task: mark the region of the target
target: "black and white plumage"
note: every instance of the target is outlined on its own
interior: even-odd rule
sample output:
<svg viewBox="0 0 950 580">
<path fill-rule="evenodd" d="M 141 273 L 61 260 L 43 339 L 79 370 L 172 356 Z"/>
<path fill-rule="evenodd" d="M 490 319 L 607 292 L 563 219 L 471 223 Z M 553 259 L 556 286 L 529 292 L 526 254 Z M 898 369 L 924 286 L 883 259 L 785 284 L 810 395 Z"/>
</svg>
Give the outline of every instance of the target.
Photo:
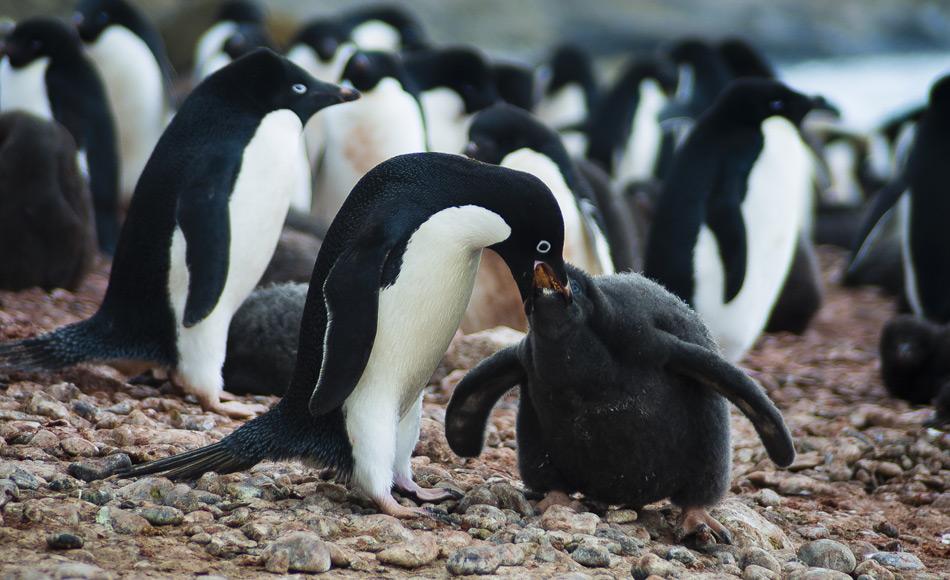
<svg viewBox="0 0 950 580">
<path fill-rule="evenodd" d="M 314 272 L 301 326 L 297 363 L 288 393 L 276 406 L 214 445 L 135 468 L 130 475 L 162 472 L 172 477 L 196 477 L 207 471 L 227 472 L 246 469 L 263 460 L 296 459 L 337 469 L 341 476 L 347 476 L 387 514 L 410 517 L 420 512 L 402 507 L 390 496 L 393 485 L 426 501 L 446 497 L 444 490 L 424 490 L 413 482 L 409 460 L 419 434 L 422 390 L 455 334 L 471 292 L 483 247 L 491 247 L 506 261 L 523 296 L 530 294 L 533 264 L 548 263 L 558 281 L 567 278 L 562 258 L 563 226 L 557 204 L 549 190 L 534 176 L 452 155 L 422 153 L 391 158 L 367 174 L 350 194 L 327 233 Z"/>
<path fill-rule="evenodd" d="M 254 44 L 258 47 L 272 47 L 272 42 L 266 32 L 266 12 L 257 2 L 246 0 L 227 0 L 219 6 L 211 26 L 201 35 L 196 43 L 193 66 L 193 76 L 196 83 L 243 54 L 235 54 L 236 45 L 229 50 L 227 44 L 234 39 L 242 39 L 245 44 Z"/>
<path fill-rule="evenodd" d="M 591 114 L 599 105 L 600 94 L 591 56 L 584 48 L 573 44 L 565 43 L 554 48 L 548 61 L 539 67 L 535 85 L 538 93 L 534 111 L 541 120 L 560 133 L 567 149 L 574 156 L 582 156 L 587 148 L 587 141 L 585 133 L 586 124 Z"/>
<path fill-rule="evenodd" d="M 4 40 L 3 57 L 0 63 L 0 111 L 23 111 L 63 125 L 75 140 L 80 169 L 88 180 L 94 203 L 97 233 L 100 248 L 110 254 L 114 252 L 119 235 L 119 195 L 120 161 L 117 148 L 116 131 L 106 91 L 94 66 L 85 56 L 80 42 L 66 25 L 55 19 L 39 17 L 21 21 Z"/>
<path fill-rule="evenodd" d="M 781 415 L 760 386 L 740 370 L 723 359 L 699 316 L 678 298 L 636 273 L 593 277 L 573 267 L 567 268 L 574 301 L 566 301 L 555 292 L 544 265 L 535 269 L 534 293 L 527 303 L 531 330 L 522 342 L 502 350 L 481 362 L 459 382 L 446 413 L 446 434 L 450 447 L 462 457 L 478 456 L 482 448 L 486 423 L 494 403 L 511 388 L 521 385 L 517 424 L 519 470 L 528 488 L 550 495 L 539 507 L 565 494 L 582 493 L 590 500 L 637 507 L 667 498 L 684 509 L 684 531 L 691 535 L 707 524 L 721 541 L 729 542 L 729 532 L 704 510 L 719 501 L 729 488 L 731 457 L 728 399 L 751 420 L 772 460 L 783 468 L 791 463 L 795 454 L 791 437 Z"/>
<path fill-rule="evenodd" d="M 220 402 L 222 368 L 230 317 L 253 289 L 270 260 L 287 212 L 294 184 L 293 162 L 300 160 L 292 154 L 302 140 L 302 124 L 322 108 L 358 97 L 357 93 L 318 81 L 285 59 L 264 48 L 237 61 L 207 78 L 188 98 L 160 140 L 140 180 L 118 244 L 105 297 L 99 311 L 89 319 L 31 339 L 0 346 L 0 370 L 52 370 L 87 361 L 140 361 L 173 368 L 173 379 L 208 409 L 246 417 L 250 410 L 238 404 Z"/>
</svg>

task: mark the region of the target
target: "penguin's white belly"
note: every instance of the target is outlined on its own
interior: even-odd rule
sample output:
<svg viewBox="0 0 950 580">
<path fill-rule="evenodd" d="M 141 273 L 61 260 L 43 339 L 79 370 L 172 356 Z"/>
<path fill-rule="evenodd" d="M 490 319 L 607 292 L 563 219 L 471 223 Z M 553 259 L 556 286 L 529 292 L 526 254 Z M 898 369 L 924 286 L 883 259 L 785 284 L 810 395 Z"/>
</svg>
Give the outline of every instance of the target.
<svg viewBox="0 0 950 580">
<path fill-rule="evenodd" d="M 111 105 L 118 133 L 118 141 L 121 158 L 121 187 L 123 198 L 127 202 L 147 161 L 165 126 L 166 116 L 165 92 L 161 68 L 144 41 L 124 27 L 113 25 L 104 30 L 96 42 L 88 46 L 89 52 L 97 66 L 104 82 Z"/>
<path fill-rule="evenodd" d="M 353 392 L 343 405 L 348 425 L 358 414 L 364 422 L 367 414 L 380 413 L 379 421 L 392 422 L 391 411 L 396 409 L 400 418 L 410 409 L 434 371 L 454 336 L 471 295 L 482 248 L 508 238 L 511 230 L 499 215 L 477 206 L 464 206 L 445 209 L 433 215 L 412 235 L 403 255 L 399 273 L 394 283 L 380 292 L 376 334 L 365 370 Z"/>
<path fill-rule="evenodd" d="M 535 115 L 553 129 L 558 130 L 573 126 L 584 121 L 587 115 L 587 108 L 585 95 L 582 87 L 575 83 L 571 83 L 558 89 L 555 93 L 542 99 L 537 105 Z"/>
<path fill-rule="evenodd" d="M 762 331 L 785 281 L 804 218 L 805 196 L 811 195 L 813 174 L 809 154 L 796 129 L 784 119 L 772 118 L 763 123 L 764 147 L 749 176 L 747 193 L 741 209 L 747 235 L 747 266 L 743 284 L 737 296 L 730 303 L 724 303 L 724 273 L 716 240 L 706 225 L 702 226 L 693 257 L 695 284 L 693 304 L 715 337 L 727 359 L 737 362 L 752 345 Z"/>
<path fill-rule="evenodd" d="M 852 207 L 860 206 L 863 196 L 862 191 L 857 179 L 858 161 L 854 147 L 848 142 L 834 142 L 825 146 L 824 152 L 827 163 L 831 181 L 829 190 L 825 193 L 824 200 L 830 203 L 846 205 Z"/>
<path fill-rule="evenodd" d="M 176 227 L 172 242 L 169 290 L 178 330 L 178 345 L 181 358 L 195 361 L 223 359 L 228 325 L 233 314 L 258 283 L 274 252 L 296 186 L 302 130 L 299 118 L 291 111 L 281 110 L 269 114 L 264 118 L 243 153 L 242 164 L 229 201 L 228 210 L 230 233 L 227 280 L 216 305 L 207 317 L 192 327 L 186 329 L 182 323 L 188 291 L 189 275 L 185 261 L 186 243 L 182 231 Z M 224 341 L 209 340 L 209 336 L 217 336 L 223 331 Z M 213 371 L 220 372 L 220 364 Z"/>
<path fill-rule="evenodd" d="M 220 54 L 227 40 L 237 31 L 238 27 L 235 22 L 227 21 L 216 23 L 201 36 L 196 46 L 194 62 L 194 80 L 197 82 L 205 78 L 210 73 L 206 65 L 216 54 Z"/>
<path fill-rule="evenodd" d="M 370 20 L 362 23 L 354 28 L 351 33 L 351 36 L 356 45 L 360 50 L 369 51 L 379 51 L 394 52 L 399 50 L 401 46 L 401 39 L 399 31 L 383 21 L 375 20 Z"/>
<path fill-rule="evenodd" d="M 916 275 L 916 270 L 910 244 L 910 229 L 912 209 L 910 189 L 900 197 L 897 206 L 897 215 L 901 246 L 905 285 L 905 292 L 909 304 L 915 315 L 921 318 L 926 318 L 922 302 L 919 293 L 919 286 Z"/>
<path fill-rule="evenodd" d="M 436 152 L 462 154 L 468 139 L 468 128 L 472 116 L 465 113 L 464 103 L 459 95 L 452 90 L 444 87 L 440 87 L 424 92 L 421 97 L 421 101 L 427 124 L 429 151 Z"/>
<path fill-rule="evenodd" d="M 224 52 L 216 52 L 211 55 L 203 64 L 200 69 L 196 69 L 196 81 L 200 81 L 211 75 L 232 62 L 231 56 Z"/>
<path fill-rule="evenodd" d="M 662 91 L 656 81 L 648 79 L 641 84 L 639 100 L 629 137 L 617 167 L 615 178 L 621 185 L 634 181 L 647 180 L 653 178 L 662 139 L 662 132 L 659 122 L 659 115 L 666 101 Z"/>
<path fill-rule="evenodd" d="M 373 91 L 368 92 L 359 100 L 334 107 L 325 118 L 326 138 L 324 155 L 318 171 L 312 213 L 331 221 L 355 185 L 363 175 L 378 164 L 396 155 L 425 151 L 425 130 L 417 101 L 402 89 L 397 80 L 388 78 L 382 80 Z"/>
<path fill-rule="evenodd" d="M 54 120 L 46 88 L 45 76 L 49 65 L 49 58 L 45 57 L 39 58 L 32 63 L 19 69 L 13 68 L 6 56 L 0 62 L 0 108 L 3 112 L 18 110 L 34 115 L 47 120 Z"/>
<path fill-rule="evenodd" d="M 582 158 L 586 156 L 588 141 L 587 135 L 584 132 L 575 130 L 566 130 L 559 133 L 560 137 L 565 148 L 572 158 Z"/>
</svg>

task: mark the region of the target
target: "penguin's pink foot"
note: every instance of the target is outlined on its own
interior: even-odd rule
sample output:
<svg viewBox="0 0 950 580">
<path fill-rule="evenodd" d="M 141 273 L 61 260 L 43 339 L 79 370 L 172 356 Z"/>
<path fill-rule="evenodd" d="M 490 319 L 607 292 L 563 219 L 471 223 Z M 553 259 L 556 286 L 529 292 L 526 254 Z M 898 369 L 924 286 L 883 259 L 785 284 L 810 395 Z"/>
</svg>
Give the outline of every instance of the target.
<svg viewBox="0 0 950 580">
<path fill-rule="evenodd" d="M 235 419 L 247 419 L 263 413 L 267 411 L 267 407 L 259 404 L 246 404 L 235 401 L 223 402 L 216 397 L 211 400 L 199 400 L 203 410 L 212 412 Z"/>
<path fill-rule="evenodd" d="M 436 488 L 422 488 L 410 478 L 406 478 L 401 476 L 397 476 L 395 482 L 396 488 L 403 492 L 415 496 L 419 501 L 436 503 L 452 499 L 458 499 L 458 493 L 451 490 Z"/>
<path fill-rule="evenodd" d="M 396 518 L 403 519 L 408 519 L 424 517 L 431 518 L 432 514 L 427 510 L 423 508 L 412 508 L 403 506 L 396 501 L 391 495 L 386 494 L 385 496 L 373 498 L 381 512 Z"/>
<path fill-rule="evenodd" d="M 681 526 L 683 531 L 682 539 L 693 539 L 702 546 L 716 543 L 723 544 L 732 544 L 732 533 L 715 519 L 702 507 L 684 508 Z"/>
<path fill-rule="evenodd" d="M 562 491 L 550 491 L 545 496 L 536 506 L 539 512 L 543 513 L 552 506 L 559 505 L 568 507 L 580 513 L 581 512 L 587 511 L 583 503 L 570 497 L 569 495 Z"/>
</svg>

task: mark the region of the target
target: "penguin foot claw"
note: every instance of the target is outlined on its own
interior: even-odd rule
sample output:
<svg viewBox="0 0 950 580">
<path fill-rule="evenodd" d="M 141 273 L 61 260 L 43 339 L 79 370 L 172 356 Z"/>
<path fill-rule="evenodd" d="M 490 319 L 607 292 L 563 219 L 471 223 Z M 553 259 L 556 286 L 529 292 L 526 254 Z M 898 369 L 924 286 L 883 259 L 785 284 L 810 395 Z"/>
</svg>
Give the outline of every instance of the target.
<svg viewBox="0 0 950 580">
<path fill-rule="evenodd" d="M 699 549 L 707 549 L 717 544 L 733 544 L 732 533 L 724 526 L 710 515 L 704 508 L 685 508 L 681 525 L 683 532 L 680 538 L 681 541 L 693 544 Z"/>
<path fill-rule="evenodd" d="M 551 491 L 546 494 L 544 498 L 537 503 L 536 507 L 539 513 L 543 513 L 553 506 L 559 505 L 568 507 L 579 513 L 587 511 L 586 506 L 581 502 L 572 498 L 566 493 L 562 491 Z"/>
</svg>

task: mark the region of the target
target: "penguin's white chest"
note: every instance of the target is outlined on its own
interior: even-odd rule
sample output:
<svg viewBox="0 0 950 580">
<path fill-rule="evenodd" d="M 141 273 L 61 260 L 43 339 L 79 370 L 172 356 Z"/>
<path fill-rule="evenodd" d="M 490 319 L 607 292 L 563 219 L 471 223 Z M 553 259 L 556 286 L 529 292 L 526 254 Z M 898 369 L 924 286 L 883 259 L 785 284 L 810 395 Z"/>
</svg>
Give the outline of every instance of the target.
<svg viewBox="0 0 950 580">
<path fill-rule="evenodd" d="M 785 281 L 794 252 L 796 242 L 804 223 L 807 200 L 811 194 L 814 174 L 811 157 L 796 128 L 783 118 L 771 118 L 763 123 L 764 146 L 749 175 L 746 196 L 741 208 L 747 238 L 747 261 L 744 281 L 738 295 L 728 303 L 724 303 L 724 271 L 715 237 L 706 225 L 702 226 L 693 256 L 695 287 L 693 302 L 729 360 L 737 361 L 745 354 L 762 331 Z"/>
<path fill-rule="evenodd" d="M 360 50 L 369 51 L 385 51 L 390 52 L 399 51 L 401 44 L 401 39 L 399 31 L 387 23 L 377 20 L 370 20 L 360 24 L 353 29 L 351 33 L 351 37 Z"/>
<path fill-rule="evenodd" d="M 583 122 L 587 115 L 587 108 L 585 95 L 582 87 L 574 82 L 560 88 L 552 94 L 541 100 L 537 106 L 536 115 L 549 126 L 558 130 Z"/>
<path fill-rule="evenodd" d="M 49 58 L 43 57 L 37 59 L 28 65 L 18 69 L 13 67 L 6 56 L 0 62 L 0 110 L 5 111 L 20 110 L 48 120 L 54 120 L 46 87 L 46 74 L 49 64 Z"/>
<path fill-rule="evenodd" d="M 508 238 L 511 229 L 499 215 L 477 206 L 464 206 L 445 209 L 433 215 L 412 234 L 402 258 L 402 264 L 395 282 L 380 292 L 376 335 L 367 365 L 357 386 L 343 406 L 349 424 L 351 415 L 381 413 L 380 420 L 393 421 L 386 413 L 397 408 L 400 418 L 411 408 L 444 354 L 459 325 L 471 295 L 482 248 Z"/>
<path fill-rule="evenodd" d="M 464 101 L 456 92 L 448 88 L 440 87 L 424 92 L 421 97 L 421 101 L 426 120 L 428 134 L 429 150 L 435 152 L 461 154 L 467 142 L 468 130 L 472 115 L 466 115 Z"/>
<path fill-rule="evenodd" d="M 226 42 L 237 30 L 238 26 L 235 22 L 226 21 L 216 23 L 203 34 L 197 43 L 194 61 L 195 81 L 200 81 L 217 69 L 208 67 L 208 63 L 221 53 Z"/>
<path fill-rule="evenodd" d="M 662 138 L 662 132 L 659 122 L 659 115 L 666 102 L 665 96 L 657 82 L 652 79 L 646 79 L 641 84 L 638 104 L 627 143 L 617 166 L 617 179 L 622 185 L 637 180 L 645 180 L 653 177 Z"/>
</svg>

